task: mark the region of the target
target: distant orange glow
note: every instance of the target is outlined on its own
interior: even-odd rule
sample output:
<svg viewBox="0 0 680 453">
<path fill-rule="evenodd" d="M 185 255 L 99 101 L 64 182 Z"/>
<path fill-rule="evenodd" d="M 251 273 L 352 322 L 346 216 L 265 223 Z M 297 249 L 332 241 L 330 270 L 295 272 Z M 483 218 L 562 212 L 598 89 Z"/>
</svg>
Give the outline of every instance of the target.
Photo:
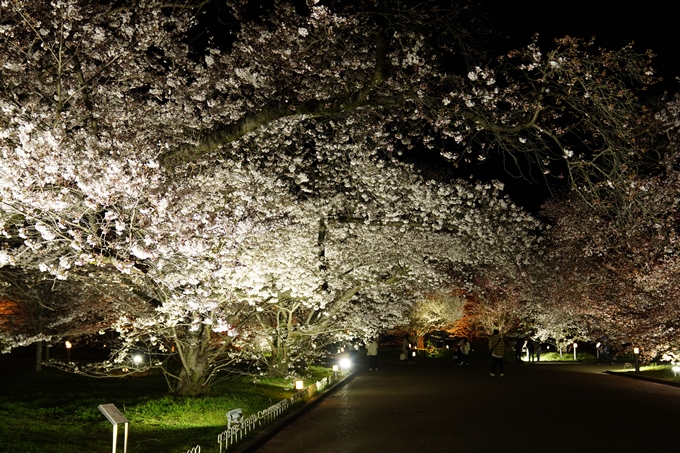
<svg viewBox="0 0 680 453">
<path fill-rule="evenodd" d="M 15 328 L 19 326 L 26 325 L 29 321 L 29 317 L 21 305 L 9 299 L 0 299 L 0 326 L 2 326 L 6 329 Z"/>
<path fill-rule="evenodd" d="M 16 313 L 18 309 L 17 310 L 17 305 L 15 302 L 5 299 L 0 299 L 0 315 L 12 315 Z"/>
</svg>

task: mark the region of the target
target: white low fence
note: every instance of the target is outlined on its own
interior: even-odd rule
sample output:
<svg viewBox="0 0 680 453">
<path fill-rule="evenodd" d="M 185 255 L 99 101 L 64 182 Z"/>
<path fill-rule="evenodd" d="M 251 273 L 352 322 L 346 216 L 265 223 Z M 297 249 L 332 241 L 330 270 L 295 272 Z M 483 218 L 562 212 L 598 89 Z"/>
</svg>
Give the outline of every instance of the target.
<svg viewBox="0 0 680 453">
<path fill-rule="evenodd" d="M 309 386 L 298 391 L 289 398 L 282 400 L 266 409 L 263 410 L 242 419 L 218 435 L 217 440 L 219 444 L 220 453 L 227 451 L 229 447 L 239 442 L 245 438 L 255 430 L 263 428 L 270 424 L 289 410 L 329 386 L 336 379 L 333 377 L 327 377 Z M 186 453 L 200 453 L 200 446 L 198 445 Z"/>
</svg>

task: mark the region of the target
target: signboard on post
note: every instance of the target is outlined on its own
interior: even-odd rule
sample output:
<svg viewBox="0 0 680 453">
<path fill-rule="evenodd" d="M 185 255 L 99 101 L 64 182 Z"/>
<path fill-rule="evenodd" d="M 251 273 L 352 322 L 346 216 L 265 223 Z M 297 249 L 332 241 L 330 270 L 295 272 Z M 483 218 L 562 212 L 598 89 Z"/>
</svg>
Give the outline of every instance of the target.
<svg viewBox="0 0 680 453">
<path fill-rule="evenodd" d="M 113 426 L 113 440 L 112 453 L 116 453 L 118 426 L 120 424 L 125 424 L 124 447 L 124 453 L 127 453 L 128 430 L 129 422 L 127 418 L 118 410 L 114 404 L 105 404 L 97 406 L 98 408 Z"/>
<path fill-rule="evenodd" d="M 228 421 L 228 428 L 230 428 L 232 424 L 234 425 L 238 425 L 241 423 L 242 419 L 242 408 L 238 408 L 227 412 L 226 416 Z"/>
</svg>

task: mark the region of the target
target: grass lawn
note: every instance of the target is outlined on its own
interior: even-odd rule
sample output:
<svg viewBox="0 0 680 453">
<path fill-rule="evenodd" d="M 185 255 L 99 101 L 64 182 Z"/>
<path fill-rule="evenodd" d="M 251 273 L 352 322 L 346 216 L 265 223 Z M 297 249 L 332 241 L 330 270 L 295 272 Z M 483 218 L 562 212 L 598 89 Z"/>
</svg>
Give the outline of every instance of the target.
<svg viewBox="0 0 680 453">
<path fill-rule="evenodd" d="M 650 365 L 646 365 L 640 366 L 640 376 L 672 382 L 680 384 L 680 373 L 674 373 L 671 364 L 654 364 Z M 636 372 L 632 369 L 623 372 L 630 373 Z"/>
<path fill-rule="evenodd" d="M 290 380 L 264 380 L 255 385 L 249 378 L 236 378 L 216 385 L 209 396 L 197 398 L 180 398 L 169 395 L 164 378 L 159 375 L 136 377 L 97 379 L 68 374 L 51 369 L 40 372 L 26 371 L 0 374 L 0 450 L 4 453 L 107 453 L 111 451 L 113 427 L 97 408 L 101 404 L 114 403 L 130 422 L 128 448 L 129 453 L 183 453 L 200 443 L 202 453 L 218 452 L 217 435 L 226 429 L 226 411 L 241 407 L 245 416 L 266 408 L 293 393 Z M 333 373 L 324 368 L 312 368 L 313 375 L 304 383 L 309 384 Z M 118 447 L 121 452 L 124 428 L 120 425 Z"/>
</svg>

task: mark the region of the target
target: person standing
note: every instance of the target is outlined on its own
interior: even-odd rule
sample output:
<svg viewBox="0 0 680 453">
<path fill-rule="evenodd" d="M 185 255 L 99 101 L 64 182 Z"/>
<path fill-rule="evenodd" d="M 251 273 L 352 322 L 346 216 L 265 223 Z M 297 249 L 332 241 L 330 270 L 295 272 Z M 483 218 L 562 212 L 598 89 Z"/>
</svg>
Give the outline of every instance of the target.
<svg viewBox="0 0 680 453">
<path fill-rule="evenodd" d="M 460 360 L 458 364 L 461 365 L 466 364 L 464 365 L 469 365 L 468 359 L 468 355 L 471 349 L 470 344 L 467 338 L 464 338 L 458 343 Z"/>
<path fill-rule="evenodd" d="M 537 362 L 540 362 L 540 358 L 542 350 L 542 345 L 540 342 L 533 340 L 533 344 L 534 352 L 536 359 Z"/>
<path fill-rule="evenodd" d="M 367 350 L 367 355 L 369 358 L 369 371 L 378 370 L 378 345 L 377 341 L 373 340 L 366 345 Z"/>
<path fill-rule="evenodd" d="M 407 364 L 411 362 L 412 361 L 411 352 L 411 347 L 408 336 L 407 334 L 404 338 L 402 348 L 402 352 L 404 355 L 404 363 Z"/>
<path fill-rule="evenodd" d="M 520 363 L 522 363 L 522 353 L 524 346 L 525 342 L 524 338 L 519 337 L 516 341 L 514 345 L 515 357 L 515 362 L 519 364 Z"/>
<path fill-rule="evenodd" d="M 598 353 L 598 364 L 605 362 L 607 362 L 613 365 L 613 362 L 610 357 L 610 353 L 609 348 L 607 344 L 603 338 L 596 345 Z"/>
<path fill-rule="evenodd" d="M 492 363 L 490 376 L 496 376 L 495 372 L 496 370 L 496 365 L 499 365 L 500 377 L 504 377 L 503 359 L 505 348 L 503 338 L 498 329 L 494 329 L 492 336 L 489 339 L 489 347 L 491 351 L 491 357 Z"/>
</svg>

